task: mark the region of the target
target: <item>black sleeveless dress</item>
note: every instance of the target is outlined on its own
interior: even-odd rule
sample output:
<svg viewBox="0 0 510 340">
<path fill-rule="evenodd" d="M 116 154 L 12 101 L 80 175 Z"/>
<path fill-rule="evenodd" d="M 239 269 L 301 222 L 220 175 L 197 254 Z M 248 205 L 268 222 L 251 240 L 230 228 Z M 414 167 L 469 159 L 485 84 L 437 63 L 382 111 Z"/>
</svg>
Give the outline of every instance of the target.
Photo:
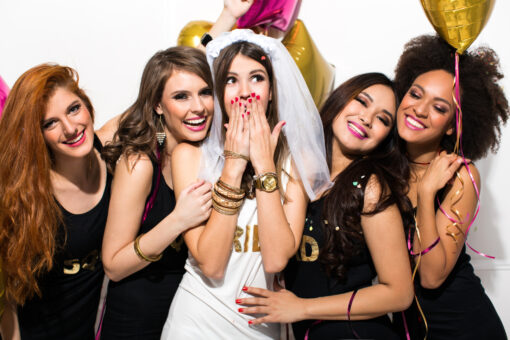
<svg viewBox="0 0 510 340">
<path fill-rule="evenodd" d="M 61 246 L 56 250 L 53 269 L 38 279 L 42 294 L 41 298 L 37 296 L 26 302 L 24 306 L 18 308 L 19 325 L 22 339 L 72 339 L 81 340 L 94 338 L 94 328 L 99 302 L 104 273 L 100 257 L 100 253 L 109 204 L 110 196 L 111 175 L 108 174 L 102 198 L 96 206 L 86 213 L 80 214 L 73 214 L 67 211 L 59 204 L 63 217 L 64 225 L 59 228 L 56 242 Z M 100 151 L 102 147 L 99 139 L 95 137 L 93 146 Z"/>
<path fill-rule="evenodd" d="M 346 281 L 342 282 L 328 276 L 323 269 L 319 261 L 320 252 L 324 244 L 322 209 L 324 198 L 311 203 L 308 207 L 302 241 L 296 256 L 291 259 L 284 273 L 285 277 L 286 288 L 301 298 L 313 298 L 341 294 L 373 285 L 372 281 L 376 276 L 376 272 L 366 244 L 360 254 L 354 257 L 349 265 Z M 386 315 L 374 319 L 358 321 L 331 321 L 324 321 L 314 324 L 317 320 L 306 320 L 294 323 L 292 325 L 296 340 L 302 340 L 309 329 L 308 340 L 318 339 L 322 340 L 335 339 L 356 339 L 350 327 L 363 339 L 399 339 L 393 330 L 390 320 Z"/>
<path fill-rule="evenodd" d="M 503 325 L 489 298 L 486 294 L 480 280 L 476 275 L 470 261 L 470 257 L 466 252 L 466 246 L 464 245 L 454 268 L 440 287 L 436 289 L 425 289 L 420 284 L 420 278 L 418 272 L 415 279 L 415 293 L 424 314 L 428 327 L 428 334 L 427 339 L 432 340 L 448 339 L 477 340 L 487 339 L 494 340 L 502 340 L 507 339 Z M 425 335 L 425 323 L 414 301 L 410 308 L 404 312 L 411 339 L 423 339 Z M 406 339 L 405 328 L 401 313 L 395 313 L 394 322 L 400 334 L 402 339 Z M 440 208 L 436 204 L 436 209 Z"/>
<path fill-rule="evenodd" d="M 101 334 L 101 340 L 108 339 L 138 339 L 142 340 L 159 339 L 173 298 L 184 273 L 184 266 L 187 255 L 187 249 L 181 235 L 164 252 L 161 260 L 150 264 L 141 270 L 118 282 L 109 281 L 106 303 L 106 307 Z M 153 206 L 149 211 L 145 220 L 140 227 L 139 234 L 148 232 L 164 218 L 173 211 L 176 203 L 173 190 L 170 189 L 161 174 L 160 182 Z M 153 170 L 152 189 L 146 202 L 150 199 L 156 187 L 158 172 L 158 164 L 153 161 Z"/>
</svg>

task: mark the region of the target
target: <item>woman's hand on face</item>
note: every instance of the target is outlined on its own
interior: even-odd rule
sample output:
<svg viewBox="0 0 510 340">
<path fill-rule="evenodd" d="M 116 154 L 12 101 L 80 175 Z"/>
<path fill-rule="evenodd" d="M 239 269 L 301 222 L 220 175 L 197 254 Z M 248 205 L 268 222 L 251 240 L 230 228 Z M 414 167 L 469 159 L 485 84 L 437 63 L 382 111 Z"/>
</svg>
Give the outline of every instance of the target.
<svg viewBox="0 0 510 340">
<path fill-rule="evenodd" d="M 283 127 L 287 123 L 283 121 L 278 122 L 271 132 L 266 116 L 266 108 L 263 107 L 258 95 L 253 96 L 248 100 L 247 111 L 249 117 L 250 141 L 250 159 L 257 174 L 258 173 L 275 170 L 274 160 L 273 159 L 279 136 Z"/>
<path fill-rule="evenodd" d="M 443 151 L 432 160 L 420 181 L 418 185 L 418 193 L 426 193 L 434 195 L 441 189 L 451 180 L 453 179 L 456 172 L 463 163 L 463 160 L 461 156 L 454 154 L 448 154 Z"/>
<path fill-rule="evenodd" d="M 231 100 L 231 112 L 228 124 L 225 124 L 226 130 L 227 128 L 224 149 L 244 156 L 249 157 L 250 153 L 250 132 L 247 114 L 245 112 L 245 108 L 239 99 L 236 100 Z M 240 158 L 226 158 L 225 165 L 237 169 L 243 174 L 247 164 L 247 160 Z"/>
<path fill-rule="evenodd" d="M 265 316 L 251 320 L 250 324 L 273 323 L 291 323 L 305 319 L 303 304 L 303 299 L 299 298 L 291 292 L 283 288 L 277 284 L 274 285 L 275 291 L 270 291 L 265 289 L 252 287 L 246 287 L 245 292 L 256 297 L 237 299 L 236 302 L 240 307 L 238 311 L 244 314 L 265 314 Z"/>
<path fill-rule="evenodd" d="M 182 232 L 188 229 L 196 226 L 208 219 L 211 213 L 212 203 L 211 188 L 211 184 L 203 180 L 199 180 L 185 188 L 180 194 L 177 200 L 176 206 L 174 210 L 177 214 L 183 228 Z"/>
<path fill-rule="evenodd" d="M 224 0 L 224 7 L 233 17 L 237 19 L 244 15 L 254 3 L 254 0 Z"/>
</svg>

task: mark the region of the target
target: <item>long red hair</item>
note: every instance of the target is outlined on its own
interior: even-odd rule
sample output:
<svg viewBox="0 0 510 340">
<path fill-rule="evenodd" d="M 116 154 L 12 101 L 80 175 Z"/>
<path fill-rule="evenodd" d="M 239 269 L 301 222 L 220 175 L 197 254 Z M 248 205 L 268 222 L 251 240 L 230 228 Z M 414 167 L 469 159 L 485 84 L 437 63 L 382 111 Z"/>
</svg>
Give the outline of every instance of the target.
<svg viewBox="0 0 510 340">
<path fill-rule="evenodd" d="M 35 294 L 41 295 L 36 277 L 52 269 L 56 244 L 56 237 L 58 229 L 62 222 L 62 215 L 54 197 L 50 174 L 52 166 L 52 157 L 43 137 L 41 122 L 44 117 L 47 103 L 57 88 L 65 88 L 80 97 L 93 117 L 93 110 L 89 99 L 78 86 L 78 75 L 72 68 L 49 64 L 44 64 L 32 68 L 24 73 L 15 83 L 8 97 L 0 123 L 0 254 L 5 280 L 5 294 L 8 299 L 21 305 Z"/>
</svg>

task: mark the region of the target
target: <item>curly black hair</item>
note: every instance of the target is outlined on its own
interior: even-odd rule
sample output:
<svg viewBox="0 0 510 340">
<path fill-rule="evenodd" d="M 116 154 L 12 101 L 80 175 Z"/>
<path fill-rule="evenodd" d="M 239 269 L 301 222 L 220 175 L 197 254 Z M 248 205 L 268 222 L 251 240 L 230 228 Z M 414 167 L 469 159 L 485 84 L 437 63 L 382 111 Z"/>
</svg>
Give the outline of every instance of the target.
<svg viewBox="0 0 510 340">
<path fill-rule="evenodd" d="M 461 95 L 462 119 L 462 147 L 465 156 L 473 160 L 479 159 L 486 156 L 489 150 L 496 152 L 499 146 L 501 131 L 501 123 L 506 123 L 509 113 L 508 101 L 498 82 L 504 77 L 500 70 L 499 59 L 495 51 L 488 47 L 480 47 L 473 50 L 467 51 L 459 57 L 459 71 Z M 415 38 L 407 43 L 395 69 L 395 84 L 399 100 L 401 100 L 419 75 L 434 70 L 443 70 L 455 75 L 455 49 L 437 35 L 423 35 Z M 448 152 L 453 152 L 456 140 L 456 134 L 444 135 L 440 146 Z"/>
</svg>

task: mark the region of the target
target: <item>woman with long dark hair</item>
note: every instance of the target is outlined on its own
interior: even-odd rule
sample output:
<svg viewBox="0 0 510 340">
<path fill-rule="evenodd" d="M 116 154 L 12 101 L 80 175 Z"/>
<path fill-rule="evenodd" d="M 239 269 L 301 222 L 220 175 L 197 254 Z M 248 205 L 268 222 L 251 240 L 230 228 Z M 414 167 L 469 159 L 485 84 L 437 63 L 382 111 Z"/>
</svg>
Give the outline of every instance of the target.
<svg viewBox="0 0 510 340">
<path fill-rule="evenodd" d="M 396 98 L 392 82 L 381 73 L 369 73 L 353 77 L 338 87 L 327 99 L 321 111 L 326 144 L 327 158 L 335 185 L 318 200 L 309 204 L 300 248 L 285 270 L 285 288 L 275 292 L 249 287 L 246 291 L 255 297 L 240 299 L 238 303 L 243 313 L 265 315 L 256 319 L 253 323 L 270 322 L 288 322 L 292 324 L 296 339 L 331 339 L 348 338 L 397 339 L 387 314 L 407 308 L 412 301 L 413 293 L 409 260 L 405 246 L 404 227 L 410 223 L 410 207 L 405 195 L 407 186 L 402 176 L 407 166 L 398 148 L 395 124 Z M 377 275 L 377 283 L 372 282 Z"/>
<path fill-rule="evenodd" d="M 118 130 L 112 143 L 107 145 L 103 153 L 109 168 L 116 175 L 112 185 L 112 196 L 103 244 L 103 261 L 106 273 L 111 280 L 108 287 L 104 319 L 100 329 L 101 339 L 159 339 L 170 304 L 184 272 L 184 264 L 187 254 L 187 249 L 179 235 L 184 231 L 199 224 L 209 216 L 211 208 L 210 184 L 197 180 L 174 196 L 171 167 L 175 160 L 170 156 L 177 144 L 184 141 L 198 143 L 207 136 L 213 112 L 212 78 L 204 53 L 196 49 L 188 47 L 174 47 L 156 53 L 148 62 L 143 72 L 138 97 L 133 105 L 121 116 Z"/>
<path fill-rule="evenodd" d="M 0 206 L 0 255 L 5 281 L 5 294 L 9 304 L 2 321 L 2 335 L 4 339 L 17 338 L 21 334 L 22 339 L 89 339 L 94 337 L 94 328 L 104 274 L 100 258 L 101 245 L 108 211 L 111 176 L 107 174 L 105 162 L 100 157 L 101 145 L 111 139 L 112 132 L 103 129 L 94 133 L 93 127 L 94 113 L 90 100 L 79 86 L 77 73 L 69 67 L 50 64 L 44 64 L 27 70 L 15 83 L 8 97 L 0 122 Z"/>
<path fill-rule="evenodd" d="M 409 161 L 410 171 L 406 177 L 410 185 L 409 198 L 416 210 L 416 229 L 420 231 L 410 235 L 411 254 L 421 254 L 415 285 L 416 295 L 423 311 L 423 318 L 415 306 L 405 315 L 413 338 L 423 337 L 427 331 L 429 339 L 506 339 L 504 328 L 479 279 L 475 274 L 465 247 L 466 234 L 476 211 L 480 185 L 480 175 L 475 165 L 471 162 L 484 157 L 490 150 L 495 151 L 499 144 L 500 126 L 508 120 L 509 113 L 508 102 L 498 82 L 503 76 L 496 53 L 487 47 L 465 52 L 459 59 L 462 114 L 460 123 L 462 128 L 461 149 L 468 161 L 454 153 L 458 134 L 455 113 L 456 105 L 452 96 L 455 71 L 455 50 L 438 36 L 421 36 L 412 40 L 406 45 L 396 68 L 396 85 L 401 102 L 397 114 L 397 124 L 404 151 Z M 405 327 L 401 322 L 402 334 Z"/>
<path fill-rule="evenodd" d="M 299 70 L 283 45 L 276 40 L 245 30 L 238 30 L 221 35 L 207 44 L 207 55 L 215 76 L 215 115 L 210 134 L 201 147 L 184 144 L 179 145 L 174 153 L 173 174 L 177 193 L 198 178 L 205 178 L 214 183 L 212 196 L 214 209 L 209 219 L 199 226 L 183 233 L 190 252 L 186 265 L 186 271 L 172 304 L 161 339 L 182 339 L 211 337 L 217 339 L 279 339 L 279 325 L 249 326 L 250 318 L 238 313 L 235 299 L 241 295 L 243 286 L 251 285 L 271 289 L 275 273 L 281 271 L 298 246 L 308 197 L 313 198 L 328 186 L 329 180 L 319 115 Z"/>
</svg>

